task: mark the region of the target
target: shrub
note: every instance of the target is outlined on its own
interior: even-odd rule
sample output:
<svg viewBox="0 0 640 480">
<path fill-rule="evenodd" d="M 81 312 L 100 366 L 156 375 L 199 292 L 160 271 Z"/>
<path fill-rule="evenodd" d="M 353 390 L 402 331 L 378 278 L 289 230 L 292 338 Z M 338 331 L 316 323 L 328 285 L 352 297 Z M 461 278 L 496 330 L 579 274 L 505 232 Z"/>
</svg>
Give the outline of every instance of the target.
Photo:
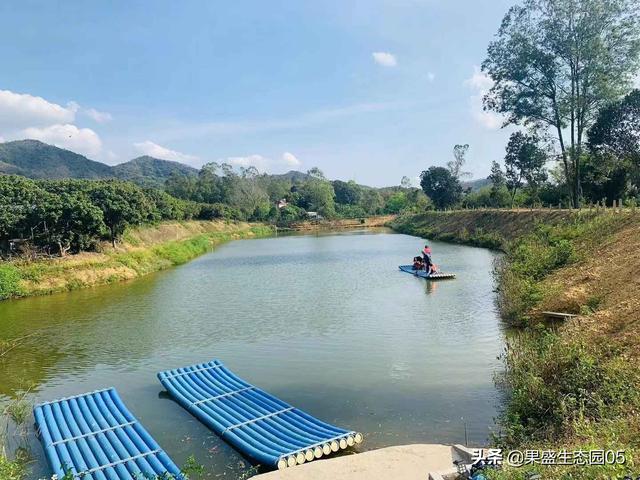
<svg viewBox="0 0 640 480">
<path fill-rule="evenodd" d="M 21 279 L 20 271 L 14 266 L 9 264 L 4 265 L 0 265 L 0 300 L 20 296 L 21 292 L 19 283 Z"/>
</svg>

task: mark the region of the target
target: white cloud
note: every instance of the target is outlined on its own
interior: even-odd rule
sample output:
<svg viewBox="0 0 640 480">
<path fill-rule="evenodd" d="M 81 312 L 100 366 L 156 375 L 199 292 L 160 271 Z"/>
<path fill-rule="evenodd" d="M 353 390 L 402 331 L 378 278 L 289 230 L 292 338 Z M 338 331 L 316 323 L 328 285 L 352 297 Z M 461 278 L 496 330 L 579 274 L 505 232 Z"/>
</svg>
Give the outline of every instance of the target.
<svg viewBox="0 0 640 480">
<path fill-rule="evenodd" d="M 388 52 L 372 52 L 372 56 L 375 62 L 380 65 L 386 67 L 394 67 L 397 65 L 397 61 L 396 57 L 392 54 Z"/>
<path fill-rule="evenodd" d="M 284 152 L 282 156 L 282 159 L 284 163 L 292 167 L 296 167 L 300 165 L 301 165 L 301 161 L 293 154 L 289 152 Z"/>
<path fill-rule="evenodd" d="M 82 113 L 98 123 L 105 123 L 111 121 L 113 118 L 111 114 L 107 112 L 102 112 L 97 110 L 93 108 L 82 109 Z"/>
<path fill-rule="evenodd" d="M 8 90 L 0 90 L 0 126 L 9 127 L 15 129 L 37 126 L 41 126 L 59 124 L 68 124 L 74 121 L 77 108 L 77 104 L 71 103 L 66 107 L 50 102 L 40 97 L 24 94 L 15 93 Z"/>
<path fill-rule="evenodd" d="M 464 81 L 464 85 L 475 92 L 469 98 L 471 113 L 474 119 L 483 126 L 488 129 L 495 130 L 501 127 L 503 122 L 503 118 L 494 112 L 483 110 L 482 98 L 489 90 L 493 85 L 493 80 L 477 66 L 474 66 L 474 72 L 472 76 Z"/>
<path fill-rule="evenodd" d="M 233 166 L 246 168 L 252 166 L 262 173 L 286 170 L 299 167 L 302 163 L 295 155 L 289 152 L 284 152 L 280 158 L 274 159 L 258 154 L 253 154 L 245 156 L 231 157 L 220 160 L 221 163 L 227 163 Z"/>
<path fill-rule="evenodd" d="M 427 75 L 427 79 L 429 82 L 433 82 L 435 79 L 436 75 L 432 72 L 428 72 Z"/>
<path fill-rule="evenodd" d="M 99 155 L 102 149 L 102 142 L 97 133 L 88 128 L 80 128 L 71 124 L 56 124 L 43 127 L 29 127 L 19 132 L 18 137 L 25 138 L 34 139 L 92 157 Z"/>
<path fill-rule="evenodd" d="M 156 158 L 186 163 L 192 163 L 200 159 L 196 156 L 190 155 L 167 148 L 157 144 L 149 140 L 134 144 L 135 149 L 142 154 L 151 156 Z"/>
</svg>

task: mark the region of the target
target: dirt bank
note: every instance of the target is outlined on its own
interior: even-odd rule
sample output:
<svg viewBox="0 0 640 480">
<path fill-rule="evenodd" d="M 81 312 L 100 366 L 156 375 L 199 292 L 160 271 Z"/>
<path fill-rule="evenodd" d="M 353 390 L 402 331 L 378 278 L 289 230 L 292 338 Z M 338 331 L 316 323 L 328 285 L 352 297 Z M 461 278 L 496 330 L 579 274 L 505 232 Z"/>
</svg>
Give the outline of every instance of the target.
<svg viewBox="0 0 640 480">
<path fill-rule="evenodd" d="M 273 233 L 271 227 L 240 222 L 212 221 L 189 221 L 187 222 L 171 222 L 131 229 L 125 233 L 122 241 L 114 248 L 107 243 L 101 245 L 98 252 L 86 252 L 61 258 L 39 259 L 34 261 L 18 260 L 0 263 L 0 299 L 16 298 L 71 290 L 132 279 L 156 271 L 184 263 L 229 240 L 269 235 Z"/>
<path fill-rule="evenodd" d="M 385 226 L 396 218 L 395 214 L 362 218 L 330 220 L 310 221 L 298 222 L 291 225 L 289 229 L 296 231 L 329 230 L 345 229 L 367 227 L 381 227 Z"/>
</svg>

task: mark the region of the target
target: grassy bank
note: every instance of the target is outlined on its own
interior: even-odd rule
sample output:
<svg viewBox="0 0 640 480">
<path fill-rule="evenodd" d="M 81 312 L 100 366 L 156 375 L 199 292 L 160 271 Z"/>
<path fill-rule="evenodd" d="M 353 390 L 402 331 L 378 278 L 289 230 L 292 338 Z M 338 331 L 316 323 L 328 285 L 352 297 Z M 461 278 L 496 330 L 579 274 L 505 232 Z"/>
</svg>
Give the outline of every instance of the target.
<svg viewBox="0 0 640 480">
<path fill-rule="evenodd" d="M 235 222 L 213 221 L 190 221 L 165 223 L 130 230 L 125 233 L 122 241 L 115 249 L 107 244 L 101 246 L 100 252 L 83 253 L 62 258 L 42 259 L 34 261 L 18 260 L 7 262 L 0 262 L 0 300 L 4 299 L 47 294 L 128 280 L 186 262 L 229 240 L 270 235 L 274 232 L 269 226 Z"/>
<path fill-rule="evenodd" d="M 295 222 L 290 225 L 289 229 L 296 231 L 332 230 L 349 229 L 367 227 L 383 227 L 396 218 L 396 215 L 380 215 L 368 217 L 330 220 L 311 221 L 311 220 Z"/>
<path fill-rule="evenodd" d="M 503 249 L 506 255 L 498 269 L 499 306 L 505 322 L 514 327 L 504 354 L 505 374 L 500 380 L 510 396 L 499 421 L 501 432 L 495 441 L 506 449 L 571 450 L 611 449 L 625 451 L 626 465 L 507 468 L 491 476 L 497 479 L 522 479 L 525 470 L 540 472 L 545 479 L 600 479 L 621 478 L 626 473 L 640 474 L 640 367 L 638 362 L 640 298 L 638 294 L 640 263 L 640 215 L 634 212 L 585 212 L 543 211 L 529 212 L 472 211 L 437 213 L 399 218 L 393 224 L 394 228 L 411 234 Z M 578 316 L 566 323 L 551 325 L 544 322 L 541 312 L 549 310 L 573 313 Z"/>
</svg>

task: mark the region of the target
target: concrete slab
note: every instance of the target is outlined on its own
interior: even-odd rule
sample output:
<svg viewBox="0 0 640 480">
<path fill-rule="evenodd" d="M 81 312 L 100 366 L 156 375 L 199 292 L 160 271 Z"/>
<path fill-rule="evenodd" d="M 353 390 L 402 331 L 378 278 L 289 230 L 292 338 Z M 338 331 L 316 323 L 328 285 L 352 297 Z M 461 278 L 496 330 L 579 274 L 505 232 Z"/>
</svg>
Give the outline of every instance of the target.
<svg viewBox="0 0 640 480">
<path fill-rule="evenodd" d="M 393 479 L 412 480 L 425 480 L 431 472 L 451 473 L 453 465 L 453 460 L 459 458 L 458 454 L 452 446 L 439 444 L 414 444 L 412 445 L 396 446 L 323 460 L 316 460 L 310 463 L 278 471 L 271 472 L 253 477 L 257 480 L 383 480 Z"/>
</svg>

